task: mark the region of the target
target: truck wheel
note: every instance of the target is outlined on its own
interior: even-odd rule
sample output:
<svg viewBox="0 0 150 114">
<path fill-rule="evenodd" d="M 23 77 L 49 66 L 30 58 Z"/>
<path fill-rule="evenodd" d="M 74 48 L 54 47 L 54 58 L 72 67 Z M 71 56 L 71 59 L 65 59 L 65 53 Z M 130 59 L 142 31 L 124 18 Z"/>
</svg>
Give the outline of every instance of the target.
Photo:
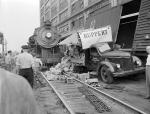
<svg viewBox="0 0 150 114">
<path fill-rule="evenodd" d="M 114 81 L 112 72 L 110 71 L 108 66 L 104 65 L 103 65 L 100 70 L 100 73 L 102 81 L 109 84 L 113 82 Z"/>
</svg>

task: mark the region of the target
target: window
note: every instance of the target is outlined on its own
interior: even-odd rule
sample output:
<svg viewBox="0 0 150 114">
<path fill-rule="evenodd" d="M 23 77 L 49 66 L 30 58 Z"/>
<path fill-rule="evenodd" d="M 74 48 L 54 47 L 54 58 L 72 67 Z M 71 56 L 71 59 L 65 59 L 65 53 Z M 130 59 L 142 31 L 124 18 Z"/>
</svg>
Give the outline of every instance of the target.
<svg viewBox="0 0 150 114">
<path fill-rule="evenodd" d="M 66 24 L 60 27 L 59 28 L 59 32 L 62 34 L 64 34 L 68 32 L 69 30 L 69 26 L 70 25 Z"/>
<path fill-rule="evenodd" d="M 117 39 L 116 43 L 120 45 L 121 45 L 122 48 L 127 48 L 125 49 L 132 48 L 133 40 L 136 28 L 138 16 L 139 15 L 139 11 L 141 2 L 141 0 L 134 0 L 130 2 L 123 5 L 123 7 L 121 17 L 120 23 L 118 31 Z"/>
<path fill-rule="evenodd" d="M 53 4 L 58 0 L 51 0 L 51 4 Z"/>
<path fill-rule="evenodd" d="M 59 5 L 59 10 L 61 11 L 67 7 L 68 5 L 68 1 L 66 0 L 60 0 Z"/>
<path fill-rule="evenodd" d="M 74 30 L 75 28 L 75 21 L 74 19 L 71 23 L 71 30 Z"/>
<path fill-rule="evenodd" d="M 71 13 L 72 15 L 80 11 L 84 8 L 84 1 L 82 0 L 78 0 L 74 2 L 71 6 Z"/>
<path fill-rule="evenodd" d="M 41 18 L 44 14 L 44 7 L 43 7 L 40 12 Z"/>
<path fill-rule="evenodd" d="M 76 3 L 74 3 L 73 5 L 72 3 L 71 10 L 71 11 L 72 16 L 75 12 L 76 8 Z"/>
<path fill-rule="evenodd" d="M 82 10 L 84 7 L 84 1 L 82 0 L 78 0 L 79 4 L 79 8 Z"/>
<path fill-rule="evenodd" d="M 79 20 L 79 28 L 85 27 L 84 26 L 84 17 L 80 17 Z"/>
<path fill-rule="evenodd" d="M 50 11 L 48 11 L 45 15 L 45 20 L 49 20 L 50 18 Z"/>
<path fill-rule="evenodd" d="M 45 6 L 45 12 L 48 12 L 46 11 L 50 10 L 50 6 L 48 1 Z"/>
<path fill-rule="evenodd" d="M 65 20 L 68 16 L 68 9 L 66 10 L 60 14 L 59 19 L 61 21 Z"/>
<path fill-rule="evenodd" d="M 55 4 L 51 9 L 51 16 L 52 18 L 57 15 L 57 10 L 58 12 L 57 8 L 57 4 Z"/>
<path fill-rule="evenodd" d="M 52 25 L 55 26 L 57 23 L 57 17 L 55 17 L 55 18 L 51 20 Z"/>
<path fill-rule="evenodd" d="M 44 5 L 45 1 L 46 0 L 40 0 L 40 7 L 42 7 Z"/>
<path fill-rule="evenodd" d="M 90 5 L 95 3 L 97 0 L 88 0 L 88 4 Z"/>
</svg>

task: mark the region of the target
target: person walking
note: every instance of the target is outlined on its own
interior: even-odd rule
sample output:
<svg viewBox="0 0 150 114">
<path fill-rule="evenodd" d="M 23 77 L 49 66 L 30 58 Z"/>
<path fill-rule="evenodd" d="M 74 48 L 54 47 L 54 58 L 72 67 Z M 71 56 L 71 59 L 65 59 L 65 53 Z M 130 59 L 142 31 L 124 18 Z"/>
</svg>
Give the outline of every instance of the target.
<svg viewBox="0 0 150 114">
<path fill-rule="evenodd" d="M 147 45 L 146 50 L 148 54 L 146 65 L 146 94 L 147 94 L 145 98 L 148 99 L 150 99 L 150 46 L 148 46 Z"/>
<path fill-rule="evenodd" d="M 11 71 L 12 69 L 11 70 L 12 64 L 11 65 L 12 55 L 12 51 L 10 49 L 7 53 L 6 57 L 5 58 L 6 70 Z"/>
<path fill-rule="evenodd" d="M 34 79 L 33 72 L 34 68 L 33 70 L 34 66 L 34 59 L 32 55 L 28 53 L 28 46 L 27 45 L 23 45 L 22 47 L 23 53 L 19 54 L 16 61 L 16 65 L 18 72 L 19 70 L 19 75 L 20 75 L 27 79 L 33 89 L 33 83 Z"/>
<path fill-rule="evenodd" d="M 34 68 L 36 72 L 40 70 L 41 66 L 43 65 L 41 60 L 39 56 L 40 55 L 35 55 L 34 53 Z"/>
</svg>

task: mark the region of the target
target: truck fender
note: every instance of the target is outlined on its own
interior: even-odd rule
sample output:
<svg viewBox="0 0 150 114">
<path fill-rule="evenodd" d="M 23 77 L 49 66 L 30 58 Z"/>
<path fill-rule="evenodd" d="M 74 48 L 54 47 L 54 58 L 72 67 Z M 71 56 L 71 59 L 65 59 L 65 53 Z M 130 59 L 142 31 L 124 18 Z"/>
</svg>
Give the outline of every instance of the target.
<svg viewBox="0 0 150 114">
<path fill-rule="evenodd" d="M 109 67 L 111 72 L 114 72 L 115 70 L 113 66 L 110 62 L 106 61 L 102 61 L 99 65 L 97 70 L 98 72 L 100 68 L 104 65 L 108 66 Z"/>
</svg>

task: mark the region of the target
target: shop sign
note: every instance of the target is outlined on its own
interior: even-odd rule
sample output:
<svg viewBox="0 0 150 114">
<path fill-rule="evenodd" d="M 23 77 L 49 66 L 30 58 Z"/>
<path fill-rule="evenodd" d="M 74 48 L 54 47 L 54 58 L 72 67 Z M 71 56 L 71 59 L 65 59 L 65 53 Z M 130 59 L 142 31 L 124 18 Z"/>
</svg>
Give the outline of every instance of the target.
<svg viewBox="0 0 150 114">
<path fill-rule="evenodd" d="M 80 40 L 81 38 L 82 48 L 84 49 L 88 48 L 93 45 L 99 43 L 110 42 L 114 41 L 112 39 L 112 34 L 111 27 L 110 25 L 108 26 L 97 29 L 89 30 L 87 31 L 79 32 Z"/>
</svg>

